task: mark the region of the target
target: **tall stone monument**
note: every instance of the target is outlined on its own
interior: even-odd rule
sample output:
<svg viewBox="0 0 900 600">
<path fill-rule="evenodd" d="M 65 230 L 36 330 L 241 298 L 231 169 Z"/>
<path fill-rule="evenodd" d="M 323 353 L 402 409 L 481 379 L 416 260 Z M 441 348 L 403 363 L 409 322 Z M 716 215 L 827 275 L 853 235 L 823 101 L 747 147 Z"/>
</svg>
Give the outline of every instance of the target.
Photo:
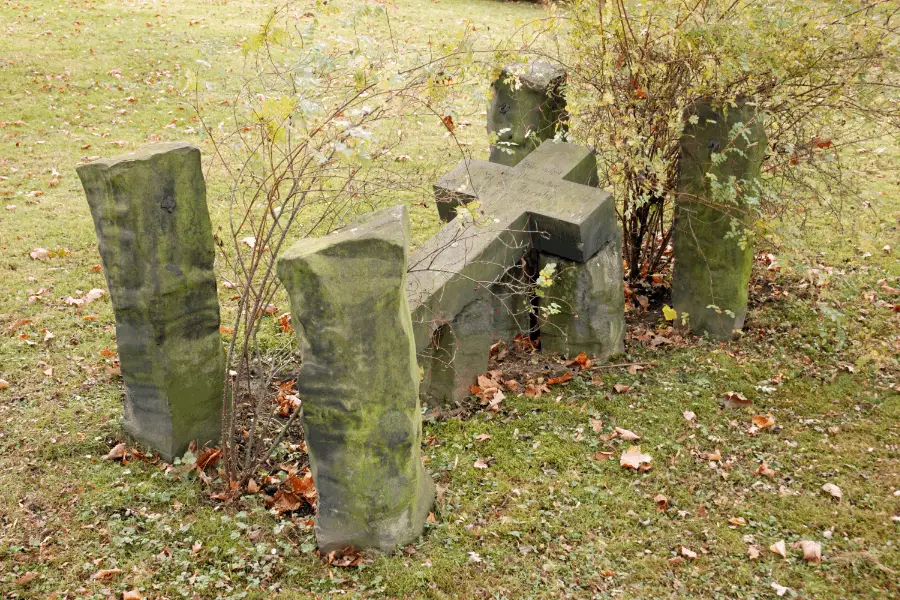
<svg viewBox="0 0 900 600">
<path fill-rule="evenodd" d="M 567 126 L 566 102 L 564 92 L 566 73 L 562 67 L 539 59 L 527 62 L 507 65 L 492 85 L 493 95 L 488 112 L 488 133 L 498 136 L 490 149 L 490 162 L 511 166 L 515 166 L 545 140 L 554 138 L 557 132 Z"/>
<path fill-rule="evenodd" d="M 77 168 L 91 211 L 116 321 L 116 333 L 121 370 L 126 389 L 123 427 L 132 437 L 158 451 L 166 461 L 183 454 L 193 439 L 201 445 L 219 440 L 225 371 L 224 354 L 219 332 L 220 318 L 213 267 L 214 247 L 199 149 L 184 143 L 155 144 L 114 159 L 103 159 Z"/>
<path fill-rule="evenodd" d="M 766 150 L 766 137 L 762 120 L 755 107 L 740 99 L 736 106 L 723 106 L 704 101 L 693 105 L 685 111 L 685 129 L 681 139 L 675 212 L 673 294 L 673 306 L 680 320 L 685 315 L 690 329 L 697 334 L 707 334 L 714 339 L 732 338 L 743 326 L 747 311 L 748 289 L 753 257 L 753 247 L 742 238 L 749 230 L 752 215 L 746 199 L 758 193 L 760 169 Z"/>
<path fill-rule="evenodd" d="M 405 289 L 409 251 L 409 219 L 406 206 L 397 206 L 369 214 L 332 235 L 299 241 L 278 258 L 277 272 L 290 297 L 293 325 L 300 342 L 302 365 L 298 380 L 303 405 L 302 422 L 308 446 L 310 464 L 319 499 L 315 530 L 319 548 L 323 553 L 349 545 L 390 551 L 419 537 L 434 499 L 434 484 L 422 466 L 420 447 L 422 437 L 418 371 L 410 311 Z"/>
</svg>

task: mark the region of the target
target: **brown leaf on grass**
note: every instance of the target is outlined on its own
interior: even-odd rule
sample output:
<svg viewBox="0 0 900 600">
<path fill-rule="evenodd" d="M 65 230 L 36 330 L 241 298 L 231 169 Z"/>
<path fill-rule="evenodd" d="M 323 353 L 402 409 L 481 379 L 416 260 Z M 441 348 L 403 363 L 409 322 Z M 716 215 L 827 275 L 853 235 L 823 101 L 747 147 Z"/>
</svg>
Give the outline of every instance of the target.
<svg viewBox="0 0 900 600">
<path fill-rule="evenodd" d="M 49 258 L 50 254 L 49 250 L 42 248 L 36 248 L 28 254 L 34 260 L 45 260 Z"/>
<path fill-rule="evenodd" d="M 793 543 L 791 547 L 793 549 L 802 549 L 803 559 L 808 562 L 820 563 L 822 561 L 821 552 L 821 543 L 813 541 L 804 540 Z"/>
<path fill-rule="evenodd" d="M 103 569 L 96 572 L 91 576 L 91 580 L 100 581 L 110 581 L 117 577 L 118 575 L 122 573 L 121 569 L 115 568 L 113 569 Z"/>
<path fill-rule="evenodd" d="M 754 425 L 760 429 L 764 429 L 771 428 L 775 423 L 775 419 L 770 415 L 754 415 L 751 420 Z"/>
<path fill-rule="evenodd" d="M 603 421 L 599 419 L 591 418 L 590 421 L 592 430 L 598 433 L 602 431 Z"/>
<path fill-rule="evenodd" d="M 680 547 L 680 554 L 686 558 L 693 559 L 697 558 L 697 553 L 693 551 L 682 545 Z"/>
<path fill-rule="evenodd" d="M 537 385 L 535 384 L 527 384 L 524 391 L 524 396 L 538 398 L 544 393 L 549 393 L 550 391 L 548 387 L 544 384 Z"/>
<path fill-rule="evenodd" d="M 703 455 L 703 458 L 708 461 L 718 462 L 722 461 L 722 456 L 720 451 L 718 448 L 711 452 L 707 453 Z"/>
<path fill-rule="evenodd" d="M 477 441 L 485 441 L 491 439 L 492 436 L 489 434 L 477 434 L 474 439 Z"/>
<path fill-rule="evenodd" d="M 492 462 L 493 458 L 481 459 L 483 458 L 478 458 L 474 463 L 474 467 L 480 469 L 488 469 L 490 462 Z"/>
<path fill-rule="evenodd" d="M 775 478 L 777 472 L 770 468 L 766 462 L 763 462 L 757 469 L 754 474 L 760 475 L 771 478 Z"/>
<path fill-rule="evenodd" d="M 691 422 L 695 420 L 696 418 L 696 414 L 691 411 L 687 410 L 683 412 L 683 416 L 687 421 Z"/>
<path fill-rule="evenodd" d="M 362 561 L 362 556 L 358 550 L 352 546 L 348 546 L 342 549 L 329 552 L 326 556 L 327 563 L 335 567 L 346 568 L 357 566 Z"/>
<path fill-rule="evenodd" d="M 287 312 L 288 313 L 284 313 L 277 318 L 278 325 L 282 333 L 288 334 L 292 334 L 294 330 L 291 324 L 291 313 Z"/>
<path fill-rule="evenodd" d="M 86 305 L 101 298 L 106 294 L 105 290 L 97 288 L 91 289 L 91 290 L 81 298 L 74 298 L 70 296 L 63 299 L 63 302 L 71 306 L 81 307 Z"/>
<path fill-rule="evenodd" d="M 827 483 L 822 486 L 821 490 L 829 494 L 834 498 L 838 500 L 842 500 L 842 490 L 836 485 L 832 483 Z"/>
<path fill-rule="evenodd" d="M 125 458 L 127 451 L 127 447 L 124 442 L 120 442 L 112 448 L 106 456 L 104 460 L 122 460 Z"/>
<path fill-rule="evenodd" d="M 778 554 L 784 558 L 787 558 L 786 553 L 786 546 L 784 540 L 779 540 L 770 546 L 769 549 L 772 553 Z"/>
<path fill-rule="evenodd" d="M 577 367 L 582 369 L 586 369 L 590 367 L 592 363 L 591 361 L 584 352 L 580 352 L 567 366 L 573 368 Z"/>
<path fill-rule="evenodd" d="M 549 386 L 564 383 L 572 379 L 572 372 L 567 372 L 562 375 L 558 377 L 554 377 L 547 380 L 546 385 Z"/>
<path fill-rule="evenodd" d="M 661 494 L 657 494 L 653 499 L 657 506 L 657 512 L 663 512 L 667 507 L 668 499 L 665 495 Z"/>
<path fill-rule="evenodd" d="M 123 592 L 122 600 L 143 600 L 144 597 L 138 589 L 135 589 Z"/>
<path fill-rule="evenodd" d="M 748 548 L 748 555 L 751 560 L 754 560 L 760 557 L 761 553 L 760 548 L 756 545 L 751 544 Z"/>
<path fill-rule="evenodd" d="M 633 387 L 628 385 L 622 384 L 615 384 L 613 387 L 614 392 L 618 394 L 623 394 L 629 392 Z"/>
<path fill-rule="evenodd" d="M 728 519 L 728 523 L 732 526 L 737 527 L 742 526 L 747 524 L 746 518 L 741 517 L 733 517 Z"/>
<path fill-rule="evenodd" d="M 725 409 L 737 409 L 753 405 L 752 404 L 752 400 L 749 400 L 741 394 L 733 391 L 729 391 L 722 396 L 720 401 Z"/>
<path fill-rule="evenodd" d="M 214 467 L 218 462 L 221 457 L 222 452 L 220 448 L 214 448 L 204 447 L 199 452 L 196 459 L 196 467 L 200 470 L 204 470 L 209 467 Z"/>
<path fill-rule="evenodd" d="M 15 583 L 20 586 L 24 586 L 34 580 L 38 578 L 38 573 L 34 571 L 28 571 L 15 579 Z"/>
<path fill-rule="evenodd" d="M 594 453 L 593 458 L 598 461 L 611 460 L 613 457 L 613 452 L 599 451 Z"/>
<path fill-rule="evenodd" d="M 117 352 L 109 349 L 108 348 L 104 348 L 99 351 L 99 354 L 104 357 L 110 358 L 111 357 L 115 357 L 117 354 Z"/>
<path fill-rule="evenodd" d="M 641 441 L 641 436 L 629 430 L 620 427 L 616 427 L 615 432 L 622 440 L 627 441 Z"/>
<path fill-rule="evenodd" d="M 315 507 L 317 502 L 317 492 L 310 470 L 307 468 L 298 475 L 289 475 L 287 481 L 290 491 L 294 494 L 303 498 L 310 506 Z"/>
<path fill-rule="evenodd" d="M 620 459 L 620 466 L 636 470 L 643 472 L 651 468 L 652 458 L 649 454 L 642 453 L 640 445 L 635 445 L 629 447 L 622 455 Z"/>
<path fill-rule="evenodd" d="M 293 493 L 282 489 L 280 489 L 275 492 L 270 508 L 280 515 L 298 510 L 303 505 L 300 497 Z"/>
</svg>

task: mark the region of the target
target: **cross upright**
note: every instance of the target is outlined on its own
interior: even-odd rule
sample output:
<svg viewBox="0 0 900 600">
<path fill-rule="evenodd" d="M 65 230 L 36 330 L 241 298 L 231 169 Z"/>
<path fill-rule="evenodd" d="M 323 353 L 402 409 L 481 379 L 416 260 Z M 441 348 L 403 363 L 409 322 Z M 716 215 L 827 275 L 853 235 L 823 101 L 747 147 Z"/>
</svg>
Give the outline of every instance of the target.
<svg viewBox="0 0 900 600">
<path fill-rule="evenodd" d="M 598 188 L 595 157 L 589 149 L 565 142 L 546 141 L 514 167 L 476 160 L 462 160 L 454 170 L 441 177 L 434 186 L 439 214 L 448 224 L 413 252 L 410 259 L 407 294 L 412 312 L 417 353 L 426 348 L 435 329 L 452 320 L 473 298 L 479 287 L 495 280 L 519 261 L 529 247 L 576 262 L 585 262 L 616 235 L 615 208 L 612 195 Z M 477 211 L 461 211 L 459 206 L 479 201 Z"/>
</svg>

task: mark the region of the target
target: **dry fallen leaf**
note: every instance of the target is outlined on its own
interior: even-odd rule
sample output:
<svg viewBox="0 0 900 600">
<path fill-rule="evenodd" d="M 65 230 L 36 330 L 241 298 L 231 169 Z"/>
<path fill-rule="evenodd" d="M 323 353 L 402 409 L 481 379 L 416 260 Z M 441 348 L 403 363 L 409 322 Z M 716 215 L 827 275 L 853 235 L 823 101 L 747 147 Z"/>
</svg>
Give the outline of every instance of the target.
<svg viewBox="0 0 900 600">
<path fill-rule="evenodd" d="M 755 545 L 751 544 L 748 548 L 748 555 L 751 560 L 754 560 L 760 557 L 761 553 L 759 547 Z"/>
<path fill-rule="evenodd" d="M 640 445 L 635 445 L 629 447 L 622 455 L 620 459 L 620 466 L 637 470 L 644 471 L 651 469 L 652 457 L 648 454 L 642 453 Z"/>
<path fill-rule="evenodd" d="M 772 589 L 775 590 L 777 597 L 783 597 L 789 588 L 782 586 L 777 583 L 773 581 L 771 584 Z"/>
<path fill-rule="evenodd" d="M 139 590 L 135 589 L 123 592 L 122 600 L 142 600 L 144 597 Z"/>
<path fill-rule="evenodd" d="M 746 525 L 747 523 L 746 519 L 742 517 L 733 517 L 728 520 L 729 524 L 736 527 Z"/>
<path fill-rule="evenodd" d="M 352 546 L 348 546 L 340 550 L 333 551 L 327 554 L 326 559 L 329 564 L 338 567 L 351 567 L 356 566 L 361 562 L 362 556 L 356 548 Z"/>
<path fill-rule="evenodd" d="M 791 548 L 794 549 L 801 548 L 803 553 L 803 559 L 808 562 L 820 563 L 822 559 L 821 554 L 821 544 L 815 541 L 803 540 L 792 544 Z"/>
<path fill-rule="evenodd" d="M 484 459 L 478 458 L 474 463 L 474 467 L 476 468 L 483 469 L 487 469 L 489 465 L 491 459 Z"/>
<path fill-rule="evenodd" d="M 28 254 L 32 259 L 37 260 L 45 260 L 49 258 L 50 254 L 48 250 L 44 248 L 36 248 Z"/>
<path fill-rule="evenodd" d="M 625 441 L 638 441 L 642 438 L 637 434 L 629 430 L 618 427 L 616 427 L 615 432 L 619 437 Z"/>
<path fill-rule="evenodd" d="M 830 494 L 834 498 L 838 500 L 842 499 L 842 490 L 836 485 L 832 483 L 827 483 L 822 486 L 822 491 Z"/>
<path fill-rule="evenodd" d="M 612 387 L 616 394 L 621 394 L 629 392 L 633 387 L 623 384 L 616 384 Z"/>
<path fill-rule="evenodd" d="M 657 506 L 657 510 L 660 512 L 664 511 L 667 507 L 668 499 L 665 495 L 661 494 L 657 494 L 653 499 Z"/>
<path fill-rule="evenodd" d="M 688 421 L 691 422 L 695 420 L 696 416 L 695 412 L 685 410 L 683 413 L 683 417 Z"/>
<path fill-rule="evenodd" d="M 760 429 L 765 429 L 769 428 L 773 426 L 775 422 L 774 418 L 770 415 L 756 415 L 751 418 L 753 424 Z"/>
<path fill-rule="evenodd" d="M 721 399 L 721 402 L 724 408 L 729 409 L 736 409 L 746 407 L 752 405 L 752 400 L 749 400 L 741 394 L 733 391 L 729 391 L 724 394 Z"/>
<path fill-rule="evenodd" d="M 491 435 L 489 434 L 479 434 L 475 436 L 475 440 L 478 441 L 485 441 L 491 439 Z"/>
<path fill-rule="evenodd" d="M 765 461 L 757 469 L 754 474 L 765 476 L 770 478 L 775 477 L 776 473 L 773 469 L 772 470 Z"/>
<path fill-rule="evenodd" d="M 126 445 L 124 442 L 120 442 L 110 450 L 108 454 L 106 455 L 105 460 L 119 460 L 123 459 L 126 455 Z"/>
<path fill-rule="evenodd" d="M 783 558 L 787 558 L 786 553 L 786 546 L 784 540 L 779 540 L 770 546 L 769 549 L 770 551 L 783 557 Z"/>
<path fill-rule="evenodd" d="M 713 451 L 704 455 L 705 460 L 716 462 L 722 461 L 722 456 L 718 448 Z"/>
<path fill-rule="evenodd" d="M 38 578 L 39 574 L 34 571 L 28 571 L 15 579 L 15 583 L 20 586 L 24 586 L 34 580 Z"/>
<path fill-rule="evenodd" d="M 121 569 L 115 568 L 113 569 L 106 569 L 100 570 L 95 573 L 91 576 L 91 580 L 106 581 L 110 581 L 120 574 L 122 573 Z"/>
<path fill-rule="evenodd" d="M 603 423 L 603 421 L 599 419 L 591 418 L 590 421 L 592 430 L 595 432 L 599 433 L 602 429 Z"/>
<path fill-rule="evenodd" d="M 696 552 L 693 551 L 682 545 L 680 548 L 680 554 L 687 558 L 692 559 L 696 558 L 697 556 Z"/>
</svg>

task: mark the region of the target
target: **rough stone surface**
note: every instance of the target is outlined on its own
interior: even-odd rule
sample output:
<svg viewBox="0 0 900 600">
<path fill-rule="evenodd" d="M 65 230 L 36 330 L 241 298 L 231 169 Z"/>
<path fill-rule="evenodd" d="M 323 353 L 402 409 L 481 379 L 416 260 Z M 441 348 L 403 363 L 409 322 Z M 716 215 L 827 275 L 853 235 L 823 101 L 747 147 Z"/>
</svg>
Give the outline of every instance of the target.
<svg viewBox="0 0 900 600">
<path fill-rule="evenodd" d="M 434 499 L 434 485 L 420 462 L 421 424 L 419 380 L 409 307 L 404 291 L 408 258 L 409 220 L 406 208 L 399 206 L 372 213 L 332 235 L 297 242 L 278 259 L 277 272 L 290 297 L 293 326 L 299 337 L 302 359 L 298 390 L 303 402 L 302 420 L 309 451 L 310 464 L 319 499 L 315 530 L 319 547 L 324 553 L 347 545 L 390 551 L 419 537 Z"/>
<path fill-rule="evenodd" d="M 430 407 L 445 407 L 470 394 L 470 387 L 479 374 L 485 373 L 488 367 L 490 347 L 494 341 L 494 320 L 493 307 L 488 293 L 484 291 L 475 297 L 451 322 L 439 328 L 434 334 L 434 338 L 427 351 L 423 353 L 422 359 L 425 376 L 422 383 L 422 396 Z"/>
<path fill-rule="evenodd" d="M 740 232 L 748 226 L 745 198 L 740 197 L 724 211 L 721 200 L 714 198 L 710 174 L 721 184 L 734 179 L 744 191 L 756 189 L 749 181 L 758 178 L 766 147 L 766 138 L 763 124 L 754 107 L 744 104 L 724 110 L 708 103 L 699 103 L 687 109 L 685 130 L 681 140 L 674 240 L 673 306 L 679 315 L 687 314 L 689 326 L 697 334 L 706 334 L 715 339 L 728 339 L 742 328 L 746 317 L 749 278 L 751 274 L 753 251 L 749 244 L 742 248 L 734 237 L 730 236 L 735 218 Z M 743 155 L 736 152 L 725 152 L 726 160 L 718 165 L 712 164 L 711 155 L 730 147 L 740 149 Z M 745 125 L 747 135 L 733 138 L 732 129 L 738 122 Z"/>
<path fill-rule="evenodd" d="M 539 268 L 543 269 L 550 263 L 556 263 L 556 275 L 552 286 L 548 288 L 541 304 L 555 303 L 560 307 L 557 314 L 543 316 L 540 320 L 541 351 L 561 354 L 572 357 L 582 352 L 605 361 L 610 356 L 624 352 L 625 323 L 624 318 L 624 288 L 620 237 L 608 243 L 584 263 L 580 263 L 545 254 L 540 255 Z"/>
<path fill-rule="evenodd" d="M 118 351 L 126 391 L 123 427 L 132 437 L 158 451 L 166 461 L 184 453 L 192 439 L 201 445 L 219 440 L 225 369 L 224 354 L 219 331 L 220 318 L 213 267 L 214 248 L 199 149 L 184 143 L 156 144 L 115 159 L 106 159 L 78 167 L 96 229 L 99 249 L 115 314 Z"/>
<path fill-rule="evenodd" d="M 554 138 L 558 130 L 565 130 L 567 117 L 565 98 L 563 92 L 566 76 L 565 70 L 561 67 L 544 61 L 537 60 L 524 63 L 511 64 L 504 68 L 492 87 L 494 93 L 488 113 L 488 133 L 497 133 L 497 142 L 490 147 L 490 162 L 511 166 L 515 166 L 545 140 Z"/>
<path fill-rule="evenodd" d="M 437 328 L 451 322 L 471 300 L 478 286 L 499 282 L 510 267 L 516 265 L 530 247 L 577 262 L 584 261 L 617 234 L 614 202 L 609 193 L 592 186 L 596 181 L 596 163 L 589 149 L 568 143 L 548 141 L 514 168 L 481 161 L 464 161 L 434 184 L 441 217 L 451 221 L 411 255 L 407 290 L 412 310 L 417 352 L 425 350 Z M 475 219 L 468 210 L 460 210 L 460 217 L 456 217 L 458 206 L 480 200 Z"/>
</svg>

